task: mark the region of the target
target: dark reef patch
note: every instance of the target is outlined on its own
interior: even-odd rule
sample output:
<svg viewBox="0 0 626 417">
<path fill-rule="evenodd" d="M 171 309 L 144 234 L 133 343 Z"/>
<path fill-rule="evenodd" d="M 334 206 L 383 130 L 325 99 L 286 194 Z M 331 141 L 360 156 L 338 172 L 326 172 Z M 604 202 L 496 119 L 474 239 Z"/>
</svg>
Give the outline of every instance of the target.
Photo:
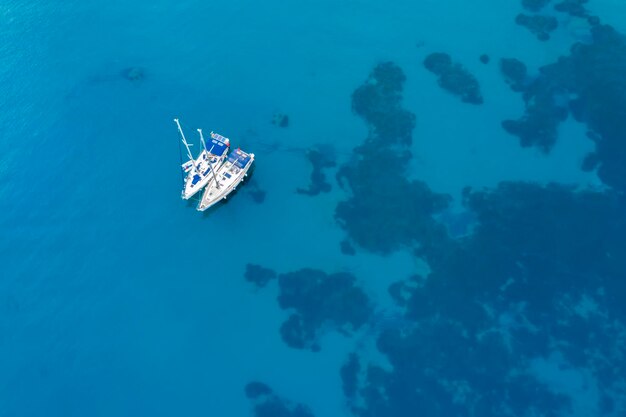
<svg viewBox="0 0 626 417">
<path fill-rule="evenodd" d="M 351 184 L 352 198 L 337 205 L 335 214 L 341 226 L 346 230 L 351 240 L 363 248 L 376 253 L 386 254 L 403 247 L 417 245 L 438 239 L 440 235 L 445 234 L 445 228 L 433 219 L 433 215 L 446 207 L 449 201 L 447 196 L 433 193 L 426 184 L 420 181 L 407 181 L 402 172 L 389 171 L 385 173 L 374 171 L 368 167 L 377 163 L 391 167 L 396 161 L 396 157 L 392 155 L 378 155 L 378 158 L 370 157 L 368 150 L 362 150 L 365 155 L 358 165 L 346 167 L 341 171 L 341 178 L 346 179 Z"/>
<path fill-rule="evenodd" d="M 534 146 L 539 148 L 546 153 L 550 151 L 558 139 L 558 128 L 562 121 L 566 119 L 568 114 L 568 110 L 557 97 L 559 97 L 552 88 L 543 84 L 541 80 L 537 80 L 524 90 L 523 97 L 525 104 L 525 113 L 520 119 L 514 120 L 506 120 L 502 122 L 502 127 L 510 134 L 519 137 L 521 147 L 529 147 Z"/>
<path fill-rule="evenodd" d="M 245 394 L 247 398 L 251 399 L 255 399 L 264 396 L 272 395 L 273 391 L 267 384 L 258 381 L 254 381 L 249 383 L 245 387 Z"/>
<path fill-rule="evenodd" d="M 532 12 L 537 12 L 539 11 L 547 5 L 550 1 L 551 0 L 522 0 L 522 6 L 526 9 Z"/>
<path fill-rule="evenodd" d="M 401 417 L 417 415 L 436 416 L 463 416 L 484 417 L 534 415 L 556 417 L 569 410 L 569 404 L 566 396 L 552 393 L 549 388 L 514 367 L 515 358 L 508 352 L 500 337 L 494 334 L 487 334 L 479 341 L 472 337 L 464 336 L 462 327 L 443 320 L 426 321 L 410 333 L 391 330 L 384 333 L 378 338 L 378 348 L 390 361 L 393 370 L 387 370 L 377 365 L 369 364 L 366 369 L 364 381 L 359 387 L 358 394 L 347 401 L 355 415 L 367 417 L 384 416 Z"/>
<path fill-rule="evenodd" d="M 355 249 L 352 245 L 349 240 L 344 239 L 340 242 L 340 246 L 341 252 L 342 253 L 346 255 L 352 256 L 356 254 L 356 250 Z"/>
<path fill-rule="evenodd" d="M 259 265 L 253 264 L 247 264 L 245 273 L 244 278 L 245 276 L 246 281 L 250 282 L 254 284 L 258 287 L 265 287 L 269 282 L 277 277 L 276 272 L 268 268 Z"/>
<path fill-rule="evenodd" d="M 519 25 L 524 27 L 537 37 L 538 40 L 542 41 L 546 41 L 550 39 L 550 33 L 554 31 L 558 26 L 558 22 L 555 17 L 551 16 L 537 15 L 527 15 L 522 13 L 517 15 L 515 22 Z"/>
<path fill-rule="evenodd" d="M 588 13 L 584 6 L 589 0 L 563 0 L 555 5 L 555 10 L 574 16 L 579 17 L 588 17 Z"/>
<path fill-rule="evenodd" d="M 485 54 L 483 54 L 479 56 L 479 61 L 484 64 L 488 64 L 490 62 L 490 58 L 489 55 Z"/>
<path fill-rule="evenodd" d="M 333 328 L 344 334 L 349 335 L 366 323 L 372 311 L 372 305 L 368 297 L 360 288 L 355 285 L 355 277 L 348 273 L 327 274 L 322 271 L 306 268 L 298 271 L 279 275 L 280 293 L 278 297 L 280 308 L 294 311 L 280 329 L 283 340 L 291 347 L 301 349 L 319 350 L 318 340 L 324 328 Z"/>
<path fill-rule="evenodd" d="M 282 113 L 275 113 L 272 118 L 272 119 L 271 123 L 277 127 L 286 128 L 289 126 L 289 117 L 286 115 Z"/>
<path fill-rule="evenodd" d="M 406 78 L 402 70 L 392 62 L 386 62 L 377 65 L 372 71 L 366 82 L 354 91 L 352 97 L 352 110 L 367 121 L 371 129 L 371 136 L 377 138 L 379 142 L 385 140 L 389 142 L 383 145 L 387 146 L 394 144 L 409 146 L 412 140 L 412 131 L 415 125 L 415 115 L 401 108 L 402 90 Z"/>
<path fill-rule="evenodd" d="M 446 207 L 449 201 L 449 196 L 432 192 L 424 182 L 406 180 L 406 168 L 411 156 L 409 148 L 415 123 L 415 116 L 401 107 L 403 85 L 405 77 L 401 69 L 391 62 L 376 65 L 364 84 L 356 89 L 352 97 L 352 106 L 356 114 L 362 117 L 368 125 L 368 136 L 363 144 L 355 148 L 352 160 L 340 167 L 337 176 L 338 183 L 351 192 L 350 198 L 337 204 L 335 217 L 354 243 L 372 252 L 389 253 L 399 248 L 433 240 L 440 234 L 445 234 L 445 229 L 434 220 L 432 215 Z"/>
<path fill-rule="evenodd" d="M 423 63 L 426 69 L 438 76 L 438 83 L 441 88 L 461 98 L 462 102 L 473 104 L 483 104 L 483 99 L 478 81 L 472 74 L 459 63 L 454 63 L 449 55 L 444 53 L 432 53 L 426 57 Z"/>
<path fill-rule="evenodd" d="M 311 175 L 311 182 L 307 189 L 298 188 L 296 192 L 302 194 L 313 196 L 323 193 L 329 192 L 331 189 L 331 185 L 326 181 L 326 177 L 323 170 L 328 168 L 332 168 L 336 166 L 334 149 L 329 145 L 319 145 L 308 150 L 306 156 L 313 168 Z"/>
<path fill-rule="evenodd" d="M 464 206 L 476 214 L 477 224 L 472 234 L 461 238 L 442 240 L 417 252 L 431 268 L 427 277 L 415 276 L 391 286 L 389 292 L 414 326 L 384 328 L 377 340 L 377 349 L 386 356 L 392 366 L 391 371 L 351 356 L 340 371 L 348 404 L 356 415 L 368 417 L 422 415 L 439 416 L 462 415 L 481 417 L 536 415 L 557 417 L 572 412 L 570 398 L 552 391 L 528 370 L 531 358 L 547 358 L 557 350 L 563 357 L 564 368 L 588 368 L 598 380 L 600 392 L 618 392 L 626 367 L 619 359 L 626 351 L 623 345 L 618 348 L 610 341 L 626 337 L 623 321 L 626 317 L 626 308 L 621 301 L 626 295 L 626 202 L 613 192 L 578 191 L 571 187 L 553 184 L 545 186 L 528 183 L 501 183 L 496 189 L 464 192 Z M 362 379 L 357 375 L 364 368 Z"/>
<path fill-rule="evenodd" d="M 252 401 L 253 405 L 253 415 L 256 417 L 314 417 L 314 415 L 308 407 L 302 404 L 295 404 L 275 394 L 269 386 L 261 382 L 252 382 L 246 385 L 245 390 L 246 397 Z"/>
<path fill-rule="evenodd" d="M 504 58 L 500 60 L 500 70 L 506 81 L 513 91 L 520 92 L 524 91 L 529 82 L 527 68 L 525 64 L 518 59 L 510 58 Z"/>
<path fill-rule="evenodd" d="M 342 381 L 342 386 L 344 394 L 348 399 L 352 399 L 356 396 L 358 387 L 358 375 L 361 369 L 360 362 L 357 354 L 351 353 L 346 363 L 342 366 L 340 370 L 340 374 Z"/>
<path fill-rule="evenodd" d="M 590 132 L 589 136 L 595 143 L 596 149 L 593 155 L 588 158 L 585 164 L 586 169 L 597 169 L 598 175 L 604 183 L 622 191 L 626 190 L 626 78 L 626 38 L 609 25 L 591 26 L 592 42 L 588 44 L 577 43 L 572 46 L 569 55 L 561 57 L 557 62 L 542 67 L 538 76 L 523 92 L 526 108 L 525 115 L 519 120 L 503 122 L 503 127 L 510 133 L 519 137 L 523 146 L 538 146 L 546 152 L 550 150 L 556 141 L 558 124 L 567 117 L 569 111 L 577 121 L 586 124 Z"/>
<path fill-rule="evenodd" d="M 603 25 L 592 27 L 593 43 L 588 45 L 580 43 L 572 47 L 570 56 L 562 58 L 556 63 L 542 68 L 542 75 L 553 83 L 568 91 L 574 97 L 570 102 L 570 108 L 575 119 L 586 124 L 593 134 L 589 135 L 596 145 L 598 175 L 603 182 L 624 191 L 626 187 L 626 79 L 626 38 L 609 26 Z"/>
<path fill-rule="evenodd" d="M 621 229 L 626 233 L 626 216 L 620 212 L 621 201 L 612 194 L 589 191 L 576 192 L 572 187 L 554 184 L 543 187 L 529 183 L 501 183 L 496 190 L 479 192 L 468 189 L 464 192 L 464 205 L 476 214 L 478 223 L 470 237 L 450 242 L 445 250 L 425 251 L 425 256 L 432 271 L 423 289 L 431 294 L 427 304 L 417 303 L 409 311 L 417 318 L 428 303 L 441 313 L 449 305 L 446 316 L 465 321 L 471 317 L 486 318 L 486 312 L 480 307 L 472 313 L 459 311 L 459 304 L 437 303 L 438 296 L 449 299 L 451 293 L 472 299 L 496 300 L 502 298 L 501 288 L 507 279 L 517 281 L 508 285 L 506 293 L 509 304 L 524 301 L 530 314 L 554 308 L 556 300 L 571 290 L 592 291 L 598 288 L 599 283 L 593 281 L 598 271 L 605 271 L 606 253 L 622 253 L 626 248 L 626 237 L 620 237 Z M 479 286 L 472 282 L 460 282 L 463 276 L 481 277 Z M 543 317 L 532 317 L 539 322 Z M 552 279 L 543 281 L 548 275 Z M 450 279 L 449 285 L 443 285 Z"/>
</svg>

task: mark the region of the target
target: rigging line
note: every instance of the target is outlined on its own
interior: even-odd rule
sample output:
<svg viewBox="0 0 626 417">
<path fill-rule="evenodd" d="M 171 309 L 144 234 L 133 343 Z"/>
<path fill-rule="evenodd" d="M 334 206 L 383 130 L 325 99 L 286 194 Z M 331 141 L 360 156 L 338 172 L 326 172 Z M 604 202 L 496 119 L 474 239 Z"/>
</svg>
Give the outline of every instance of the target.
<svg viewBox="0 0 626 417">
<path fill-rule="evenodd" d="M 177 140 L 179 147 L 179 159 L 180 163 L 179 166 L 181 170 L 181 179 L 184 186 L 185 179 L 184 172 L 184 171 L 182 167 L 182 154 L 181 145 L 180 141 Z"/>
</svg>

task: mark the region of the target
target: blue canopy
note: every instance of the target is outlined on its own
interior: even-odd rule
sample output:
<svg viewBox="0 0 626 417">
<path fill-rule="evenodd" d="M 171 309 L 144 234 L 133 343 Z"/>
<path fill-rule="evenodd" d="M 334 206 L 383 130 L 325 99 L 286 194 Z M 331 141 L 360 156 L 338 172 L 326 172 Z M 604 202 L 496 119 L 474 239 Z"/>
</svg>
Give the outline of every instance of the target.
<svg viewBox="0 0 626 417">
<path fill-rule="evenodd" d="M 250 155 L 244 152 L 239 149 L 237 149 L 229 155 L 228 160 L 230 162 L 238 167 L 243 169 L 247 166 L 251 159 Z"/>
<path fill-rule="evenodd" d="M 212 139 L 207 145 L 207 150 L 212 154 L 217 156 L 221 156 L 227 151 L 228 147 L 224 142 L 214 139 Z"/>
</svg>

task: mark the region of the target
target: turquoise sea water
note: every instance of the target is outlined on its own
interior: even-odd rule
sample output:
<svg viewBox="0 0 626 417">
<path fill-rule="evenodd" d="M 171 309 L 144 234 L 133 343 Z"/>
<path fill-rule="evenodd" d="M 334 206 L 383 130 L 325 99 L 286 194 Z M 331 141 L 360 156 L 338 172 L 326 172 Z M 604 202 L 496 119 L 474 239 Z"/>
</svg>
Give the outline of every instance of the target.
<svg viewBox="0 0 626 417">
<path fill-rule="evenodd" d="M 580 166 L 596 144 L 585 135 L 592 127 L 569 116 L 558 128 L 558 140 L 549 153 L 521 145 L 500 123 L 524 114 L 524 101 L 505 84 L 497 63 L 503 57 L 523 60 L 531 73 L 569 53 L 572 44 L 589 40 L 587 20 L 554 11 L 549 3 L 541 13 L 557 16 L 559 26 L 544 43 L 514 21 L 524 10 L 520 1 L 378 1 L 374 0 L 279 2 L 226 1 L 48 2 L 8 0 L 0 4 L 0 416 L 241 416 L 300 415 L 293 405 L 300 402 L 316 416 L 483 415 L 477 405 L 488 390 L 462 375 L 432 374 L 448 393 L 440 407 L 422 409 L 419 400 L 393 404 L 412 395 L 383 394 L 385 406 L 346 398 L 340 371 L 350 354 L 356 351 L 364 370 L 369 362 L 389 371 L 404 366 L 376 339 L 386 331 L 403 333 L 443 314 L 434 311 L 419 319 L 404 316 L 387 290 L 392 283 L 437 268 L 415 252 L 420 243 L 380 252 L 363 245 L 336 219 L 336 207 L 352 194 L 338 185 L 334 175 L 353 160 L 354 149 L 368 138 L 368 123 L 352 110 L 352 95 L 380 62 L 394 62 L 406 76 L 401 107 L 416 115 L 405 178 L 424 182 L 434 192 L 450 195 L 449 207 L 432 217 L 445 223 L 461 218 L 460 234 L 471 233 L 473 215 L 463 217 L 462 190 L 466 187 L 494 189 L 503 181 L 530 181 L 539 187 L 552 182 L 623 196 L 623 190 Z M 280 327 L 293 311 L 278 304 L 279 283 L 258 289 L 244 278 L 247 264 L 261 265 L 281 275 L 304 268 L 351 275 L 373 308 L 388 319 L 373 315 L 348 336 L 337 330 L 332 318 L 324 322 L 315 339 L 322 349 L 296 349 L 281 338 Z M 179 116 L 189 138 L 199 128 L 220 132 L 257 157 L 252 180 L 266 194 L 261 204 L 252 198 L 253 184 L 246 184 L 225 204 L 204 214 L 180 199 L 179 142 L 173 118 Z M 522 361 L 502 365 L 511 375 L 528 374 L 529 384 L 565 397 L 566 406 L 555 415 L 619 415 L 624 410 L 622 374 L 608 380 L 594 364 L 615 359 L 605 356 L 574 365 L 560 350 L 564 344 L 575 350 L 578 338 L 561 343 L 554 327 L 542 327 L 547 316 L 530 323 L 535 335 L 545 330 L 552 342 L 548 351 L 519 353 Z M 446 52 L 477 79 L 485 102 L 472 106 L 440 87 L 422 62 L 432 52 Z M 624 316 L 604 311 L 600 292 L 626 276 L 623 264 L 580 272 L 606 278 L 589 293 L 575 293 L 576 304 L 594 308 L 619 331 Z M 335 166 L 323 169 L 331 191 L 310 197 L 295 191 L 310 184 L 311 166 L 306 152 L 316 145 L 332 146 Z M 626 4 L 616 0 L 589 0 L 587 12 L 626 35 Z M 270 387 L 286 409 L 258 409 L 243 389 L 254 380 Z M 418 342 L 446 354 L 445 363 L 453 369 L 459 353 L 426 331 Z M 541 394 L 516 401 L 528 404 L 524 415 L 554 415 L 551 403 L 542 410 Z M 623 249 L 623 237 L 610 238 L 591 222 L 592 246 L 610 244 Z M 503 309 L 493 322 L 514 333 L 522 319 Z M 548 287 L 554 284 L 555 269 L 534 271 Z M 523 296 L 502 304 L 519 313 L 526 306 Z M 409 349 L 408 357 L 421 357 L 423 372 L 434 359 Z M 288 128 L 271 124 L 277 113 L 289 115 Z M 341 253 L 340 241 L 350 240 L 356 254 Z M 613 155 L 626 153 L 625 139 L 613 148 Z M 504 271 L 500 281 L 484 287 L 504 285 L 511 276 Z M 564 207 L 529 203 L 557 213 Z M 129 68 L 142 75 L 137 80 L 123 76 Z M 589 223 L 584 206 L 576 223 Z M 496 300 L 479 296 L 479 302 L 489 307 Z M 461 300 L 468 288 L 452 286 Z M 367 387 L 367 370 L 361 371 L 361 388 Z M 594 349 L 580 341 L 583 357 Z M 463 282 L 482 282 L 470 272 Z M 518 253 L 529 255 L 522 238 Z M 490 330 L 474 329 L 477 340 Z M 480 54 L 490 55 L 489 64 L 480 63 Z M 617 358 L 625 349 L 616 341 Z M 381 197 L 377 204 L 393 204 Z"/>
</svg>

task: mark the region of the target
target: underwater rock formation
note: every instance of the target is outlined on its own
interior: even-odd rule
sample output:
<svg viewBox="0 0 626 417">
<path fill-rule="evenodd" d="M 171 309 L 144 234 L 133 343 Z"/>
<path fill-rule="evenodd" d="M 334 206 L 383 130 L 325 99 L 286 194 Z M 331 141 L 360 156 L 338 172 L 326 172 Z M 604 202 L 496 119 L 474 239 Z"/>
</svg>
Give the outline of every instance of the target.
<svg viewBox="0 0 626 417">
<path fill-rule="evenodd" d="M 575 119 L 580 122 L 585 123 L 593 134 L 589 135 L 596 145 L 595 153 L 598 176 L 606 184 L 626 192 L 626 118 L 623 112 L 626 107 L 626 78 L 624 74 L 626 70 L 626 38 L 607 25 L 592 27 L 593 44 L 580 44 L 573 45 L 570 56 L 562 58 L 556 63 L 542 68 L 541 73 L 554 84 L 568 91 L 573 98 L 570 102 L 570 108 Z"/>
<path fill-rule="evenodd" d="M 537 12 L 539 11 L 547 5 L 550 1 L 551 0 L 522 0 L 522 6 L 526 9 L 533 12 Z"/>
<path fill-rule="evenodd" d="M 626 249 L 626 238 L 619 237 L 622 227 L 626 232 L 626 215 L 620 212 L 621 200 L 613 194 L 588 191 L 575 191 L 573 187 L 553 184 L 545 186 L 529 183 L 513 183 L 500 183 L 496 190 L 474 191 L 467 189 L 464 193 L 464 206 L 476 214 L 478 223 L 470 237 L 449 243 L 444 250 L 433 251 L 427 248 L 424 254 L 432 271 L 423 288 L 432 297 L 426 304 L 415 303 L 412 313 L 417 317 L 429 303 L 439 311 L 449 306 L 446 316 L 465 321 L 470 317 L 488 317 L 480 306 L 473 315 L 466 311 L 460 314 L 459 306 L 466 303 L 438 303 L 436 293 L 447 299 L 451 297 L 445 288 L 447 279 L 459 280 L 463 276 L 481 277 L 479 286 L 476 282 L 448 282 L 456 290 L 451 292 L 463 297 L 497 300 L 501 297 L 502 279 L 517 280 L 507 287 L 508 302 L 518 302 L 523 298 L 530 314 L 555 308 L 555 301 L 569 289 L 580 291 L 593 290 L 594 271 L 603 270 L 601 264 L 612 261 L 605 258 L 607 252 L 620 253 Z M 547 271 L 551 277 L 550 282 L 542 281 Z M 601 237 L 606 243 L 594 243 Z M 625 261 L 621 261 L 621 267 L 626 267 Z M 533 318 L 540 320 L 542 315 Z"/>
<path fill-rule="evenodd" d="M 584 6 L 589 0 L 562 0 L 554 6 L 554 9 L 559 12 L 567 13 L 573 16 L 580 17 L 584 17 L 588 16 L 588 13 Z M 542 10 L 552 0 L 522 0 L 522 6 L 528 11 L 536 13 Z"/>
<path fill-rule="evenodd" d="M 520 119 L 514 120 L 506 120 L 502 122 L 502 127 L 509 133 L 519 138 L 521 147 L 527 147 L 536 146 L 546 153 L 550 151 L 558 139 L 558 128 L 561 122 L 567 118 L 568 110 L 557 98 L 555 91 L 538 80 L 525 89 L 523 96 L 526 108 L 525 113 Z"/>
<path fill-rule="evenodd" d="M 500 70 L 506 81 L 513 91 L 520 92 L 524 91 L 528 82 L 528 74 L 526 65 L 518 59 L 510 58 L 504 58 L 500 60 Z"/>
<path fill-rule="evenodd" d="M 322 271 L 308 268 L 304 268 L 297 271 L 278 275 L 279 293 L 277 300 L 281 309 L 290 311 L 290 315 L 280 328 L 281 337 L 288 346 L 297 349 L 320 350 L 319 339 L 325 331 L 334 330 L 348 336 L 366 324 L 373 311 L 373 305 L 363 290 L 356 285 L 356 279 L 352 274 L 346 273 L 327 274 Z M 260 288 L 264 287 L 277 276 L 273 270 L 249 263 L 246 267 L 245 279 Z"/>
<path fill-rule="evenodd" d="M 323 169 L 335 167 L 336 166 L 333 147 L 327 145 L 319 145 L 308 150 L 306 155 L 313 168 L 310 185 L 306 189 L 298 188 L 296 192 L 302 194 L 313 196 L 330 191 L 332 186 L 327 181 Z"/>
<path fill-rule="evenodd" d="M 553 184 L 545 186 L 528 183 L 502 183 L 494 189 L 464 192 L 464 206 L 475 213 L 478 222 L 472 234 L 462 238 L 443 240 L 415 253 L 426 260 L 431 270 L 426 278 L 415 276 L 391 286 L 390 293 L 415 326 L 387 327 L 377 339 L 378 350 L 385 355 L 391 366 L 384 368 L 351 356 L 340 372 L 349 406 L 355 415 L 368 417 L 421 415 L 438 416 L 462 415 L 487 417 L 528 415 L 557 416 L 571 413 L 571 398 L 553 391 L 528 370 L 530 358 L 548 358 L 556 349 L 563 358 L 563 366 L 587 370 L 595 376 L 604 409 L 615 398 L 619 399 L 620 386 L 626 367 L 620 359 L 626 352 L 626 347 L 610 341 L 626 337 L 626 306 L 620 301 L 626 293 L 626 202 L 614 192 L 578 191 L 573 187 Z"/>
<path fill-rule="evenodd" d="M 563 0 L 555 5 L 554 9 L 560 12 L 567 13 L 573 16 L 580 17 L 587 17 L 588 13 L 584 6 L 589 0 Z"/>
<path fill-rule="evenodd" d="M 438 76 L 438 83 L 441 88 L 455 95 L 460 97 L 463 102 L 474 104 L 483 104 L 483 99 L 480 90 L 480 86 L 476 78 L 466 69 L 460 63 L 454 63 L 449 55 L 444 53 L 432 53 L 426 57 L 423 63 L 426 69 Z"/>
<path fill-rule="evenodd" d="M 557 138 L 557 128 L 559 123 L 566 118 L 569 111 L 578 122 L 585 123 L 590 131 L 589 137 L 595 142 L 596 148 L 594 155 L 587 160 L 585 168 L 590 169 L 596 168 L 599 178 L 608 185 L 626 192 L 626 119 L 622 110 L 626 108 L 626 78 L 623 74 L 626 70 L 626 38 L 609 25 L 597 25 L 591 27 L 592 42 L 588 44 L 577 43 L 572 46 L 569 55 L 561 57 L 557 62 L 542 67 L 538 76 L 523 92 L 526 105 L 525 115 L 520 120 L 503 122 L 503 127 L 510 133 L 519 137 L 523 146 L 537 146 L 546 152 L 551 149 Z"/>
<path fill-rule="evenodd" d="M 356 254 L 355 248 L 352 245 L 349 241 L 350 240 L 343 240 L 340 242 L 340 246 L 341 252 L 345 255 L 352 256 Z"/>
<path fill-rule="evenodd" d="M 480 62 L 484 64 L 488 64 L 490 62 L 490 58 L 489 55 L 485 54 L 481 54 L 479 58 Z"/>
<path fill-rule="evenodd" d="M 246 385 L 245 390 L 246 397 L 252 401 L 253 405 L 253 415 L 256 417 L 314 417 L 314 415 L 308 407 L 302 404 L 295 404 L 275 394 L 269 386 L 261 382 L 254 381 Z"/>
<path fill-rule="evenodd" d="M 437 240 L 439 235 L 445 234 L 445 228 L 433 219 L 433 215 L 448 206 L 449 197 L 433 193 L 424 182 L 416 181 L 407 181 L 402 172 L 390 171 L 372 172 L 371 166 L 393 167 L 397 160 L 393 155 L 370 156 L 374 152 L 366 148 L 361 151 L 364 155 L 359 164 L 346 167 L 342 170 L 340 178 L 347 179 L 353 194 L 352 198 L 337 205 L 335 215 L 340 224 L 348 234 L 351 240 L 363 248 L 372 252 L 386 254 L 403 247 L 418 245 L 423 242 Z"/>
<path fill-rule="evenodd" d="M 272 120 L 272 124 L 279 127 L 284 128 L 288 127 L 289 125 L 289 118 L 287 115 L 280 113 L 275 113 L 273 116 Z"/>
<path fill-rule="evenodd" d="M 371 136 L 378 138 L 384 138 L 388 141 L 385 145 L 397 144 L 406 146 L 411 144 L 412 138 L 412 131 L 415 125 L 415 115 L 401 108 L 402 90 L 406 78 L 401 68 L 390 62 L 386 62 L 377 65 L 370 74 L 366 82 L 352 93 L 352 110 L 367 121 L 371 130 Z"/>
<path fill-rule="evenodd" d="M 301 349 L 319 350 L 318 340 L 323 328 L 328 327 L 333 328 L 347 335 L 356 330 L 366 323 L 372 311 L 372 306 L 368 297 L 360 288 L 355 285 L 355 277 L 348 273 L 327 274 L 322 271 L 307 268 L 297 271 L 279 275 L 280 293 L 278 297 L 280 308 L 294 311 L 280 329 L 283 340 L 291 347 Z"/>
<path fill-rule="evenodd" d="M 269 282 L 277 277 L 276 272 L 268 268 L 259 265 L 253 264 L 247 264 L 245 273 L 244 278 L 245 276 L 246 281 L 250 282 L 254 284 L 258 287 L 265 287 Z"/>
<path fill-rule="evenodd" d="M 359 358 L 357 354 L 351 353 L 348 358 L 345 364 L 341 367 L 340 371 L 340 375 L 342 380 L 342 386 L 344 394 L 348 399 L 352 399 L 356 396 L 359 383 L 358 379 L 358 375 L 361 369 Z"/>
<path fill-rule="evenodd" d="M 546 41 L 550 39 L 550 33 L 554 31 L 558 26 L 558 22 L 555 17 L 551 16 L 535 15 L 518 14 L 515 21 L 519 25 L 525 27 L 541 41 Z"/>
<path fill-rule="evenodd" d="M 336 177 L 340 185 L 350 190 L 351 197 L 337 205 L 335 212 L 336 219 L 355 244 L 372 252 L 389 253 L 399 248 L 433 240 L 440 234 L 445 234 L 445 229 L 434 220 L 432 215 L 448 206 L 449 196 L 432 192 L 425 183 L 406 179 L 406 166 L 411 157 L 409 146 L 412 141 L 412 133 L 415 123 L 415 116 L 401 107 L 402 91 L 405 77 L 401 69 L 391 62 L 376 66 L 364 84 L 356 89 L 352 97 L 353 110 L 368 124 L 368 136 L 363 144 L 354 149 L 352 160 L 340 167 Z"/>
<path fill-rule="evenodd" d="M 251 399 L 255 399 L 263 396 L 267 396 L 273 394 L 273 390 L 267 384 L 257 381 L 253 381 L 246 385 L 244 390 L 247 398 Z"/>
<path fill-rule="evenodd" d="M 556 417 L 569 410 L 568 397 L 550 391 L 549 387 L 514 367 L 515 359 L 496 334 L 486 334 L 479 342 L 473 337 L 464 336 L 462 328 L 445 320 L 424 322 L 410 333 L 389 330 L 378 339 L 378 348 L 388 359 L 391 365 L 390 370 L 375 364 L 367 365 L 364 379 L 352 400 L 347 400 L 354 415 L 366 417 L 385 416 L 393 417 L 424 416 L 446 417 L 459 416 L 491 417 L 533 415 Z"/>
</svg>

